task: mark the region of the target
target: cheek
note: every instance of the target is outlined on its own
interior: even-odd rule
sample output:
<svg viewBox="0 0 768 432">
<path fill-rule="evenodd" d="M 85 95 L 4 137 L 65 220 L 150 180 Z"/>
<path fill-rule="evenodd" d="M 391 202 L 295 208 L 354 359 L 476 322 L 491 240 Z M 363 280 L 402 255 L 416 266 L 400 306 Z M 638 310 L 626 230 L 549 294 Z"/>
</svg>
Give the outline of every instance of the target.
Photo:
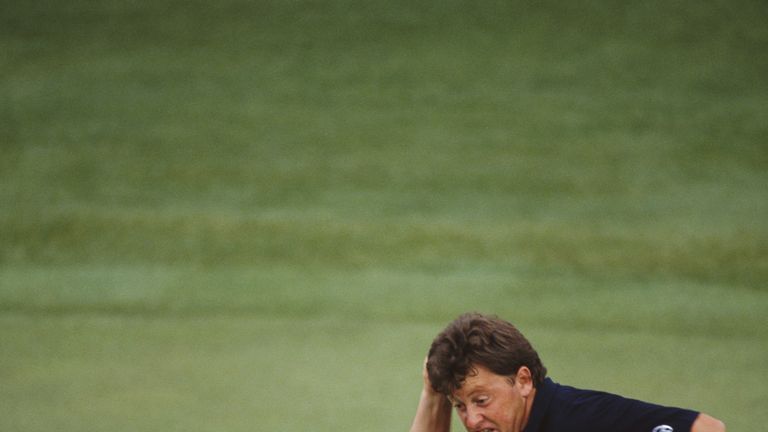
<svg viewBox="0 0 768 432">
<path fill-rule="evenodd" d="M 506 406 L 503 411 L 497 412 L 498 417 L 503 423 L 507 424 L 511 424 L 516 417 L 516 410 L 514 406 Z"/>
<path fill-rule="evenodd" d="M 503 421 L 510 424 L 514 423 L 516 419 L 523 415 L 525 406 L 524 400 L 521 398 L 511 398 L 502 406 L 500 406 L 496 413 L 499 417 L 497 418 L 503 419 Z"/>
</svg>

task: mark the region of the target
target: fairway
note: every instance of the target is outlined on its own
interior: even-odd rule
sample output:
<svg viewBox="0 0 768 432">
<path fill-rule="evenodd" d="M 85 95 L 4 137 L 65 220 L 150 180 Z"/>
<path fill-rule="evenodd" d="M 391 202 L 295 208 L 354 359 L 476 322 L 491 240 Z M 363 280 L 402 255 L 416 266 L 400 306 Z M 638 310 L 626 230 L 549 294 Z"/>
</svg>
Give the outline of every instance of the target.
<svg viewBox="0 0 768 432">
<path fill-rule="evenodd" d="M 768 421 L 768 153 L 768 7 L 760 1 L 618 4 L 604 0 L 574 3 L 498 1 L 217 1 L 0 1 L 0 431 L 257 431 L 269 429 L 399 431 L 409 428 L 421 388 L 421 362 L 435 333 L 465 310 L 494 313 L 518 325 L 537 348 L 554 381 L 707 412 L 725 421 L 731 431 L 760 431 Z"/>
</svg>

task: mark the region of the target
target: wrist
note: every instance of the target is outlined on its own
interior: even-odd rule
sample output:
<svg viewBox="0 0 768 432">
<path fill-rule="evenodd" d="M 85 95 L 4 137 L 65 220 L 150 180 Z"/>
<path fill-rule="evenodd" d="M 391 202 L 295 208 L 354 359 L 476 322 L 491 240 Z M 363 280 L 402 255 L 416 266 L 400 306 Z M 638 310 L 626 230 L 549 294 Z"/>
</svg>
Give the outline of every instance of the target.
<svg viewBox="0 0 768 432">
<path fill-rule="evenodd" d="M 430 387 L 426 387 L 422 389 L 422 393 L 421 397 L 432 406 L 436 408 L 451 408 L 451 404 L 447 397 L 441 393 L 435 391 Z"/>
</svg>

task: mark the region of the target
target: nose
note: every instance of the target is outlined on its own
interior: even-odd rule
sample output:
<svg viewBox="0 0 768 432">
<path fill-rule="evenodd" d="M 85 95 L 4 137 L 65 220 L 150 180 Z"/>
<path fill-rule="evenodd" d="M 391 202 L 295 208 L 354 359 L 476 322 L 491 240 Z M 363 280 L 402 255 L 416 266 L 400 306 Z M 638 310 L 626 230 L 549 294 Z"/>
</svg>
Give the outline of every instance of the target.
<svg viewBox="0 0 768 432">
<path fill-rule="evenodd" d="M 469 430 L 473 430 L 477 428 L 481 423 L 483 419 L 482 415 L 481 410 L 477 409 L 473 407 L 468 407 L 465 413 L 464 420 L 465 427 Z"/>
</svg>

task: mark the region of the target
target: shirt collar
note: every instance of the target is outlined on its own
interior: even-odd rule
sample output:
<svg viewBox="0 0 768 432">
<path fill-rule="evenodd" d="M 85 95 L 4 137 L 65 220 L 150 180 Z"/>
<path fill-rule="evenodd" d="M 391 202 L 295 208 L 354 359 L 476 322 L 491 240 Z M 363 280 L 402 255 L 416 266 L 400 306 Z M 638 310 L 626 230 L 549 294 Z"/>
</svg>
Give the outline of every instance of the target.
<svg viewBox="0 0 768 432">
<path fill-rule="evenodd" d="M 542 384 L 537 387 L 532 407 L 527 424 L 523 431 L 524 432 L 535 432 L 539 431 L 547 410 L 556 392 L 557 386 L 550 378 L 546 378 Z"/>
</svg>

